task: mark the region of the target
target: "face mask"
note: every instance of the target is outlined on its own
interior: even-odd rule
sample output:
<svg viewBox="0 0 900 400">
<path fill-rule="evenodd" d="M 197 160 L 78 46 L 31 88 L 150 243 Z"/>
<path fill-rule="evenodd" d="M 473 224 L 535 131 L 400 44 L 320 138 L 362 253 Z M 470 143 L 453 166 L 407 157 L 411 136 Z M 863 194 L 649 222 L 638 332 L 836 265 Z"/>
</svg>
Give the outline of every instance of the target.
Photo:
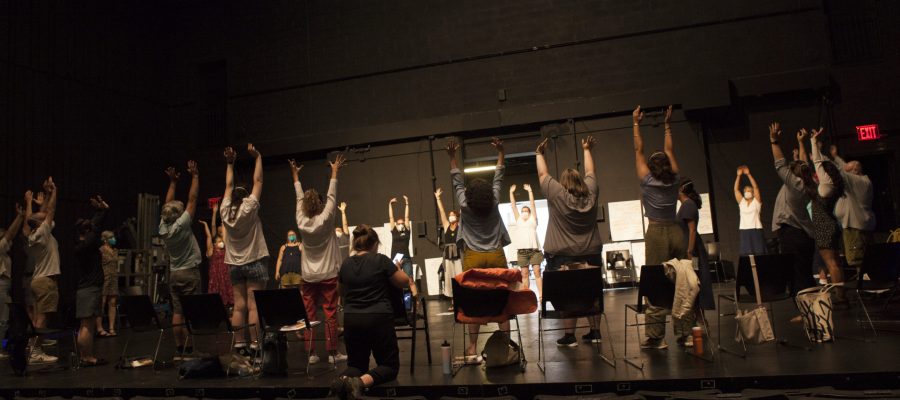
<svg viewBox="0 0 900 400">
<path fill-rule="evenodd" d="M 335 236 L 339 238 L 343 236 L 343 232 L 341 231 L 335 231 Z"/>
<path fill-rule="evenodd" d="M 397 225 L 397 230 L 401 232 L 405 231 L 406 228 L 405 225 L 404 225 L 400 224 L 402 225 Z"/>
<path fill-rule="evenodd" d="M 524 219 L 528 219 L 531 213 L 526 211 L 521 213 L 521 218 Z"/>
<path fill-rule="evenodd" d="M 215 245 L 220 249 L 224 249 L 225 245 L 224 242 L 219 242 Z"/>
<path fill-rule="evenodd" d="M 448 220 L 451 223 L 455 223 L 457 221 L 457 217 L 455 216 L 450 216 L 449 215 Z"/>
<path fill-rule="evenodd" d="M 116 238 L 114 237 L 109 239 L 108 238 L 107 243 L 111 246 L 115 246 L 117 242 Z"/>
<path fill-rule="evenodd" d="M 744 198 L 748 200 L 753 198 L 753 193 L 751 192 L 744 192 Z"/>
<path fill-rule="evenodd" d="M 296 236 L 294 235 L 290 235 L 289 234 L 288 239 L 291 242 L 295 242 L 296 240 Z"/>
</svg>

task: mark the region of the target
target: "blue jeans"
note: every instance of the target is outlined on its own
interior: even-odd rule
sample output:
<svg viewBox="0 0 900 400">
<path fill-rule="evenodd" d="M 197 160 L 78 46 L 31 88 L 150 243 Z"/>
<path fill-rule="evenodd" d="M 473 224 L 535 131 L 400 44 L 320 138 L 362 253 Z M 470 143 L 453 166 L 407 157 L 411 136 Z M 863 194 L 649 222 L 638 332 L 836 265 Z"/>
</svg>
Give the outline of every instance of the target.
<svg viewBox="0 0 900 400">
<path fill-rule="evenodd" d="M 401 269 L 406 273 L 408 277 L 414 281 L 415 281 L 415 277 L 413 275 L 413 264 L 411 258 L 407 257 L 404 257 L 401 261 Z"/>
</svg>

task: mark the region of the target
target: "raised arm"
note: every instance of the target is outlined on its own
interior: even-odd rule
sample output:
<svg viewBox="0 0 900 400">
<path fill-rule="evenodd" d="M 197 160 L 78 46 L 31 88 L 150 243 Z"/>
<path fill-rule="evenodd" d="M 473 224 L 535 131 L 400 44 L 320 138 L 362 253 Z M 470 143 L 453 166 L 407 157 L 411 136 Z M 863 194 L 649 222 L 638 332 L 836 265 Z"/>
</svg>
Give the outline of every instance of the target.
<svg viewBox="0 0 900 400">
<path fill-rule="evenodd" d="M 784 158 L 779 142 L 782 132 L 779 122 L 774 122 L 769 125 L 769 134 L 772 154 L 775 161 L 783 160 Z"/>
<path fill-rule="evenodd" d="M 345 202 L 341 202 L 338 207 L 341 213 L 342 223 L 342 229 L 345 235 L 350 235 L 348 224 L 348 221 L 346 213 L 347 203 Z"/>
<path fill-rule="evenodd" d="M 27 222 L 31 217 L 33 213 L 33 193 L 31 190 L 27 190 L 24 195 L 24 203 L 25 203 L 23 219 Z M 31 235 L 32 229 L 28 223 L 22 223 L 22 231 L 23 235 L 27 237 Z"/>
<path fill-rule="evenodd" d="M 754 199 L 761 203 L 762 201 L 761 193 L 759 189 L 758 185 L 747 166 L 744 165 L 743 172 L 747 177 L 751 184 L 753 191 Z"/>
<path fill-rule="evenodd" d="M 538 223 L 537 212 L 533 191 L 530 184 L 524 184 L 523 187 L 528 194 L 529 200 L 529 205 L 531 212 L 531 214 L 535 221 L 535 223 Z"/>
<path fill-rule="evenodd" d="M 549 138 L 546 138 L 540 142 L 535 151 L 536 159 L 536 164 L 539 182 L 543 180 L 544 177 L 549 175 L 549 171 L 545 157 L 544 153 L 548 144 Z"/>
<path fill-rule="evenodd" d="M 510 186 L 509 191 L 509 199 L 514 219 L 514 221 L 518 221 L 519 217 L 518 207 L 517 206 L 514 193 L 517 187 L 518 186 L 514 184 Z"/>
<path fill-rule="evenodd" d="M 51 176 L 47 180 L 44 184 L 45 192 L 49 193 L 49 198 L 46 203 L 45 212 L 45 218 L 44 223 L 48 224 L 52 224 L 54 220 L 55 216 L 57 201 L 58 197 L 57 188 Z"/>
<path fill-rule="evenodd" d="M 247 150 L 250 155 L 255 159 L 255 163 L 253 179 L 253 185 L 251 194 L 258 202 L 260 199 L 263 186 L 263 166 L 261 154 L 259 152 L 253 145 L 248 143 Z"/>
<path fill-rule="evenodd" d="M 328 221 L 332 221 L 331 218 L 333 215 L 336 207 L 337 185 L 338 171 L 345 165 L 346 161 L 344 154 L 338 154 L 333 162 L 329 162 L 331 169 L 331 180 L 326 198 L 326 202 L 321 215 L 325 215 Z"/>
<path fill-rule="evenodd" d="M 808 134 L 805 129 L 801 128 L 797 133 L 796 137 L 798 142 L 799 158 L 802 161 L 807 163 L 810 161 L 805 145 L 805 139 L 807 138 Z"/>
<path fill-rule="evenodd" d="M 447 229 L 450 224 L 446 213 L 443 204 L 441 196 L 442 194 L 442 189 L 438 188 L 434 194 L 436 199 L 437 206 L 439 213 L 439 217 L 441 218 L 442 228 Z"/>
<path fill-rule="evenodd" d="M 736 176 L 734 183 L 733 192 L 736 202 L 740 204 L 743 199 L 742 191 L 740 187 L 741 176 L 743 172 L 743 166 L 739 166 L 737 169 Z"/>
<path fill-rule="evenodd" d="M 298 164 L 294 159 L 289 159 L 288 161 L 295 191 L 296 202 L 295 215 L 296 222 L 299 226 L 300 220 L 304 215 L 303 208 L 303 202 L 304 194 L 302 185 L 299 179 L 299 172 L 302 170 L 303 166 Z"/>
<path fill-rule="evenodd" d="M 833 144 L 829 146 L 829 153 L 832 159 L 838 168 L 842 172 L 846 164 L 845 160 L 838 155 L 838 149 L 836 145 Z"/>
<path fill-rule="evenodd" d="M 494 173 L 493 186 L 493 192 L 495 201 L 499 202 L 501 196 L 502 182 L 505 175 L 504 170 L 504 165 L 505 153 L 502 140 L 497 137 L 493 137 L 491 143 L 498 153 L 498 159 Z"/>
<path fill-rule="evenodd" d="M 410 212 L 409 201 L 408 196 L 404 195 L 403 196 L 405 203 L 404 219 L 404 223 L 408 231 L 411 227 L 410 224 Z"/>
<path fill-rule="evenodd" d="M 592 149 L 595 143 L 595 140 L 593 136 L 588 136 L 582 139 L 582 143 L 584 164 L 584 172 L 585 176 L 591 175 L 595 175 L 595 164 L 592 155 Z"/>
<path fill-rule="evenodd" d="M 824 131 L 824 128 L 820 127 L 819 130 L 813 129 L 810 136 L 811 146 L 811 158 L 814 164 L 817 163 L 821 163 L 825 158 L 821 151 L 820 146 L 818 139 L 819 135 Z M 802 130 L 805 131 L 805 129 Z"/>
<path fill-rule="evenodd" d="M 213 232 L 216 232 L 212 235 L 214 236 L 218 235 L 218 229 L 217 220 L 219 205 L 218 203 L 217 203 L 213 205 L 212 209 L 211 228 Z M 223 236 L 225 230 L 223 228 Z M 224 236 L 222 239 L 225 240 Z"/>
<path fill-rule="evenodd" d="M 454 194 L 460 207 L 465 207 L 467 203 L 466 203 L 464 179 L 461 172 L 458 167 L 456 156 L 459 146 L 454 140 L 450 140 L 447 145 L 446 150 L 449 159 L 451 176 L 451 182 L 453 186 Z"/>
<path fill-rule="evenodd" d="M 389 201 L 388 207 L 389 217 L 389 226 L 391 230 L 395 229 L 396 224 L 394 214 L 393 207 L 397 200 L 396 198 L 391 198 Z"/>
<path fill-rule="evenodd" d="M 190 160 L 187 165 L 187 170 L 191 175 L 192 178 L 189 192 L 188 201 L 185 207 L 185 211 L 188 212 L 191 218 L 195 217 L 196 206 L 199 194 L 199 172 L 196 161 Z"/>
<path fill-rule="evenodd" d="M 674 148 L 671 129 L 670 122 L 672 114 L 672 107 L 673 106 L 669 105 L 665 113 L 664 126 L 665 133 L 664 134 L 664 151 L 669 159 L 672 170 L 675 174 L 679 173 L 679 168 L 675 156 L 674 152 Z"/>
<path fill-rule="evenodd" d="M 4 234 L 4 238 L 8 243 L 12 243 L 16 235 L 22 227 L 24 219 L 24 208 L 18 203 L 16 203 L 16 216 L 5 233 Z"/>
<path fill-rule="evenodd" d="M 177 184 L 180 174 L 174 167 L 169 167 L 164 171 L 169 178 L 169 184 L 164 204 L 171 202 L 175 199 L 175 195 Z"/>
<path fill-rule="evenodd" d="M 643 143 L 640 130 L 640 123 L 644 115 L 640 106 L 637 106 L 632 114 L 633 126 L 633 137 L 636 165 L 636 171 L 638 179 L 642 179 L 650 172 L 646 160 L 643 150 Z"/>
<path fill-rule="evenodd" d="M 223 153 L 227 165 L 226 168 L 225 180 L 226 179 L 225 185 L 225 189 L 223 199 L 230 199 L 232 192 L 234 184 L 234 163 L 236 159 L 236 153 L 232 147 L 226 147 Z"/>
<path fill-rule="evenodd" d="M 198 220 L 203 226 L 206 239 L 206 257 L 210 258 L 213 254 L 213 243 L 212 236 L 209 225 L 203 220 Z"/>
</svg>

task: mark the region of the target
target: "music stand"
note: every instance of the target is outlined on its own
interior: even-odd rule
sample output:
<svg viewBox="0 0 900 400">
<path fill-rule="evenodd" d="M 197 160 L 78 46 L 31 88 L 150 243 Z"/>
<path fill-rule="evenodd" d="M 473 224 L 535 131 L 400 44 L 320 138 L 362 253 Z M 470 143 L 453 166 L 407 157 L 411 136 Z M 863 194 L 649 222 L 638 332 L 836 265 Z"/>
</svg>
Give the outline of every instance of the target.
<svg viewBox="0 0 900 400">
<path fill-rule="evenodd" d="M 287 352 L 286 345 L 287 341 L 286 332 L 296 332 L 306 329 L 311 329 L 319 324 L 319 321 L 309 322 L 307 314 L 299 292 L 296 288 L 288 288 L 284 289 L 262 290 L 254 291 L 260 323 L 264 332 L 274 334 L 276 342 L 272 349 L 267 349 L 265 345 L 261 347 L 263 351 L 263 372 L 267 375 L 276 375 L 283 376 L 287 375 L 287 364 L 286 360 Z M 274 354 L 267 354 L 272 350 Z M 271 357 L 276 357 L 272 361 Z M 268 364 L 266 360 L 271 360 Z"/>
</svg>

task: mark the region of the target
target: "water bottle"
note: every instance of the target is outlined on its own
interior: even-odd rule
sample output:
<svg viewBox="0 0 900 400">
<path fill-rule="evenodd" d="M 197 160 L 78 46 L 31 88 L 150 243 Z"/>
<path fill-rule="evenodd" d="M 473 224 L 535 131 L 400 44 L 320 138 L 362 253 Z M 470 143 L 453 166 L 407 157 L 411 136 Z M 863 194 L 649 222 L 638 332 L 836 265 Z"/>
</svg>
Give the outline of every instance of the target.
<svg viewBox="0 0 900 400">
<path fill-rule="evenodd" d="M 451 348 L 449 343 L 445 340 L 441 345 L 441 354 L 442 368 L 443 374 L 447 375 L 451 375 Z"/>
</svg>

